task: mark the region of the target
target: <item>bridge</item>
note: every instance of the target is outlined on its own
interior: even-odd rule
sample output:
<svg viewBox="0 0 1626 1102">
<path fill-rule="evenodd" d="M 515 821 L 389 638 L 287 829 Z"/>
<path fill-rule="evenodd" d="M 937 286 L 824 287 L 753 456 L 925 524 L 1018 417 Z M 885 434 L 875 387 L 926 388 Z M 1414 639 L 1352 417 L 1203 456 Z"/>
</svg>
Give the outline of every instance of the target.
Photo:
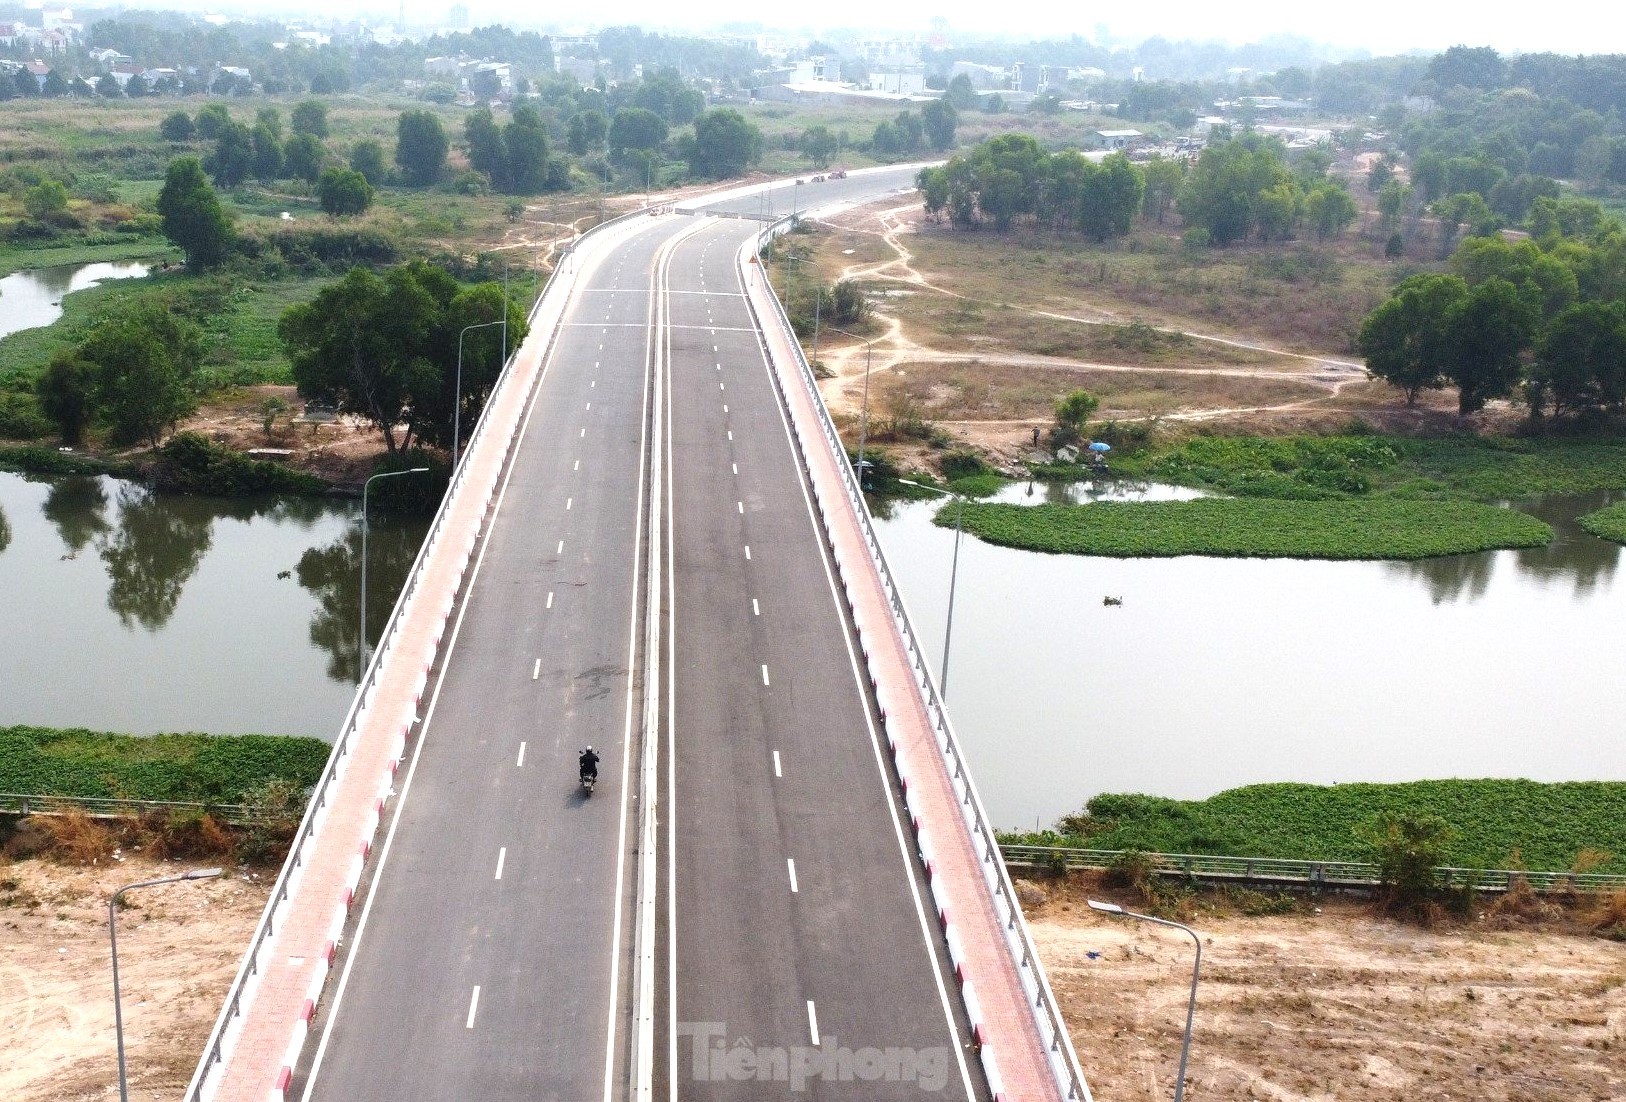
<svg viewBox="0 0 1626 1102">
<path fill-rule="evenodd" d="M 548 1099 L 1090 1099 L 933 679 L 807 365 L 755 256 L 790 211 L 858 203 L 912 187 L 913 166 L 745 189 L 613 220 L 579 239 L 549 285 L 470 442 L 373 658 L 186 1096 L 187 1102 Z M 589 743 L 602 755 L 599 786 L 588 796 L 576 784 L 575 753 Z"/>
</svg>

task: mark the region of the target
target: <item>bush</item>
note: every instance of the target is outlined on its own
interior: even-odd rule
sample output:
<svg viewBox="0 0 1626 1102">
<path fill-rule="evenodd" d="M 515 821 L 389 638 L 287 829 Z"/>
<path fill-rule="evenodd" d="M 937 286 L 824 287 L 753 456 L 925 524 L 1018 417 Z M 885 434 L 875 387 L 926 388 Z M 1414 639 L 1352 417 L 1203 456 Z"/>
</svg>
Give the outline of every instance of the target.
<svg viewBox="0 0 1626 1102">
<path fill-rule="evenodd" d="M 221 496 L 237 496 L 262 493 L 321 493 L 327 485 L 317 477 L 272 462 L 258 461 L 212 442 L 197 433 L 183 432 L 175 435 L 158 450 L 152 476 L 153 484 L 161 489 Z"/>
<path fill-rule="evenodd" d="M 32 440 L 51 435 L 55 426 L 44 414 L 36 397 L 31 394 L 12 391 L 0 392 L 0 438 L 19 440 Z"/>
<path fill-rule="evenodd" d="M 1423 918 L 1440 884 L 1435 868 L 1446 863 L 1444 855 L 1455 834 L 1442 819 L 1432 816 L 1384 812 L 1361 832 L 1371 849 L 1370 861 L 1377 865 L 1381 890 L 1390 908 Z"/>
</svg>

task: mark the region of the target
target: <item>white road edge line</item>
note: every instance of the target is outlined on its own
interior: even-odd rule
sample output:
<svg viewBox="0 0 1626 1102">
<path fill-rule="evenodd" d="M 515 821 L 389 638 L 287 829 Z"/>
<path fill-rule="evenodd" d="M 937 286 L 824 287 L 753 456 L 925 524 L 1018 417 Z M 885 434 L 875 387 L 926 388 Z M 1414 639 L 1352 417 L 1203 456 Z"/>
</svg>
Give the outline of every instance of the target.
<svg viewBox="0 0 1626 1102">
<path fill-rule="evenodd" d="M 481 989 L 479 985 L 474 985 L 472 991 L 466 1023 L 466 1029 L 472 1029 L 474 1025 L 479 999 Z"/>
</svg>

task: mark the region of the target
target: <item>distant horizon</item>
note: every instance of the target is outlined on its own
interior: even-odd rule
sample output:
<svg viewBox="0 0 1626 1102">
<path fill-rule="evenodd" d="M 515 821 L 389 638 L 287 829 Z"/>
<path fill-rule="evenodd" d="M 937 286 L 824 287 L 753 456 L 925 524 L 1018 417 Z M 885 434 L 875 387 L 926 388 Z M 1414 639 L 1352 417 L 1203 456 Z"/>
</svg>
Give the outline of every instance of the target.
<svg viewBox="0 0 1626 1102">
<path fill-rule="evenodd" d="M 761 30 L 731 32 L 792 36 L 926 36 L 942 32 L 951 47 L 972 41 L 1012 43 L 1078 39 L 1132 49 L 1153 38 L 1190 46 L 1214 43 L 1236 48 L 1282 40 L 1306 42 L 1331 55 L 1387 56 L 1437 53 L 1453 45 L 1490 46 L 1507 55 L 1551 52 L 1572 55 L 1626 53 L 1626 29 L 1619 34 L 1620 41 L 1598 49 L 1598 28 L 1578 10 L 1574 19 L 1533 20 L 1507 9 L 1480 10 L 1470 34 L 1447 9 L 1377 0 L 1353 29 L 1348 17 L 1307 15 L 1302 6 L 1267 0 L 1244 11 L 1178 0 L 1141 15 L 1115 15 L 1114 19 L 1070 24 L 1036 19 L 1030 28 L 1015 23 L 1008 11 L 959 0 L 907 0 L 890 6 L 885 22 L 877 21 L 872 7 L 850 0 L 826 0 L 812 20 L 795 4 L 780 8 L 783 20 L 764 19 L 762 4 L 740 0 L 712 0 L 703 19 L 673 22 L 671 5 L 647 0 L 622 0 L 593 21 L 538 17 L 536 9 L 494 0 L 464 0 L 471 27 L 499 24 L 560 34 L 588 33 L 614 26 L 637 26 L 649 32 L 703 37 L 725 33 L 728 26 Z M 157 0 L 122 12 L 166 11 L 290 20 L 333 21 L 332 9 L 303 10 L 297 5 L 245 2 L 223 4 L 206 0 Z M 375 2 L 347 17 L 377 25 L 395 23 L 403 10 L 408 27 L 446 26 L 454 0 L 407 0 L 403 3 Z"/>
</svg>

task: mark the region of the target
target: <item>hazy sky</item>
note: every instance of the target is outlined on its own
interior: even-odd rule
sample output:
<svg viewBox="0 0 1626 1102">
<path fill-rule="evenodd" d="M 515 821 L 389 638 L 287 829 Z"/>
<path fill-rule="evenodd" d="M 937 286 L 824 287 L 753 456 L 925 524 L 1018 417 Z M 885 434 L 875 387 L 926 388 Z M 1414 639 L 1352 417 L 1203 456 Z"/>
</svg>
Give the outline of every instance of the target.
<svg viewBox="0 0 1626 1102">
<path fill-rule="evenodd" d="M 880 6 L 869 0 L 826 0 L 765 4 L 758 0 L 709 0 L 693 6 L 674 5 L 668 0 L 613 0 L 579 10 L 579 17 L 601 24 L 636 23 L 652 29 L 686 18 L 716 24 L 732 20 L 754 21 L 778 27 L 817 29 L 843 26 L 925 30 L 934 16 L 946 17 L 953 29 L 1031 37 L 1093 36 L 1094 25 L 1104 21 L 1116 36 L 1133 39 L 1159 34 L 1171 39 L 1222 39 L 1238 44 L 1282 33 L 1383 53 L 1442 48 L 1453 44 L 1492 45 L 1504 52 L 1626 52 L 1626 7 L 1617 0 L 1564 0 L 1538 9 L 1497 0 L 1472 5 L 1411 0 L 1372 0 L 1356 6 L 1307 3 L 1302 0 L 1254 0 L 1245 4 L 1168 0 L 1159 3 L 1090 5 L 1052 0 L 1023 0 L 1013 5 L 985 0 L 896 0 Z M 562 11 L 501 0 L 465 0 L 476 24 L 503 20 L 570 19 Z M 433 0 L 408 0 L 408 11 L 436 12 Z"/>
</svg>

